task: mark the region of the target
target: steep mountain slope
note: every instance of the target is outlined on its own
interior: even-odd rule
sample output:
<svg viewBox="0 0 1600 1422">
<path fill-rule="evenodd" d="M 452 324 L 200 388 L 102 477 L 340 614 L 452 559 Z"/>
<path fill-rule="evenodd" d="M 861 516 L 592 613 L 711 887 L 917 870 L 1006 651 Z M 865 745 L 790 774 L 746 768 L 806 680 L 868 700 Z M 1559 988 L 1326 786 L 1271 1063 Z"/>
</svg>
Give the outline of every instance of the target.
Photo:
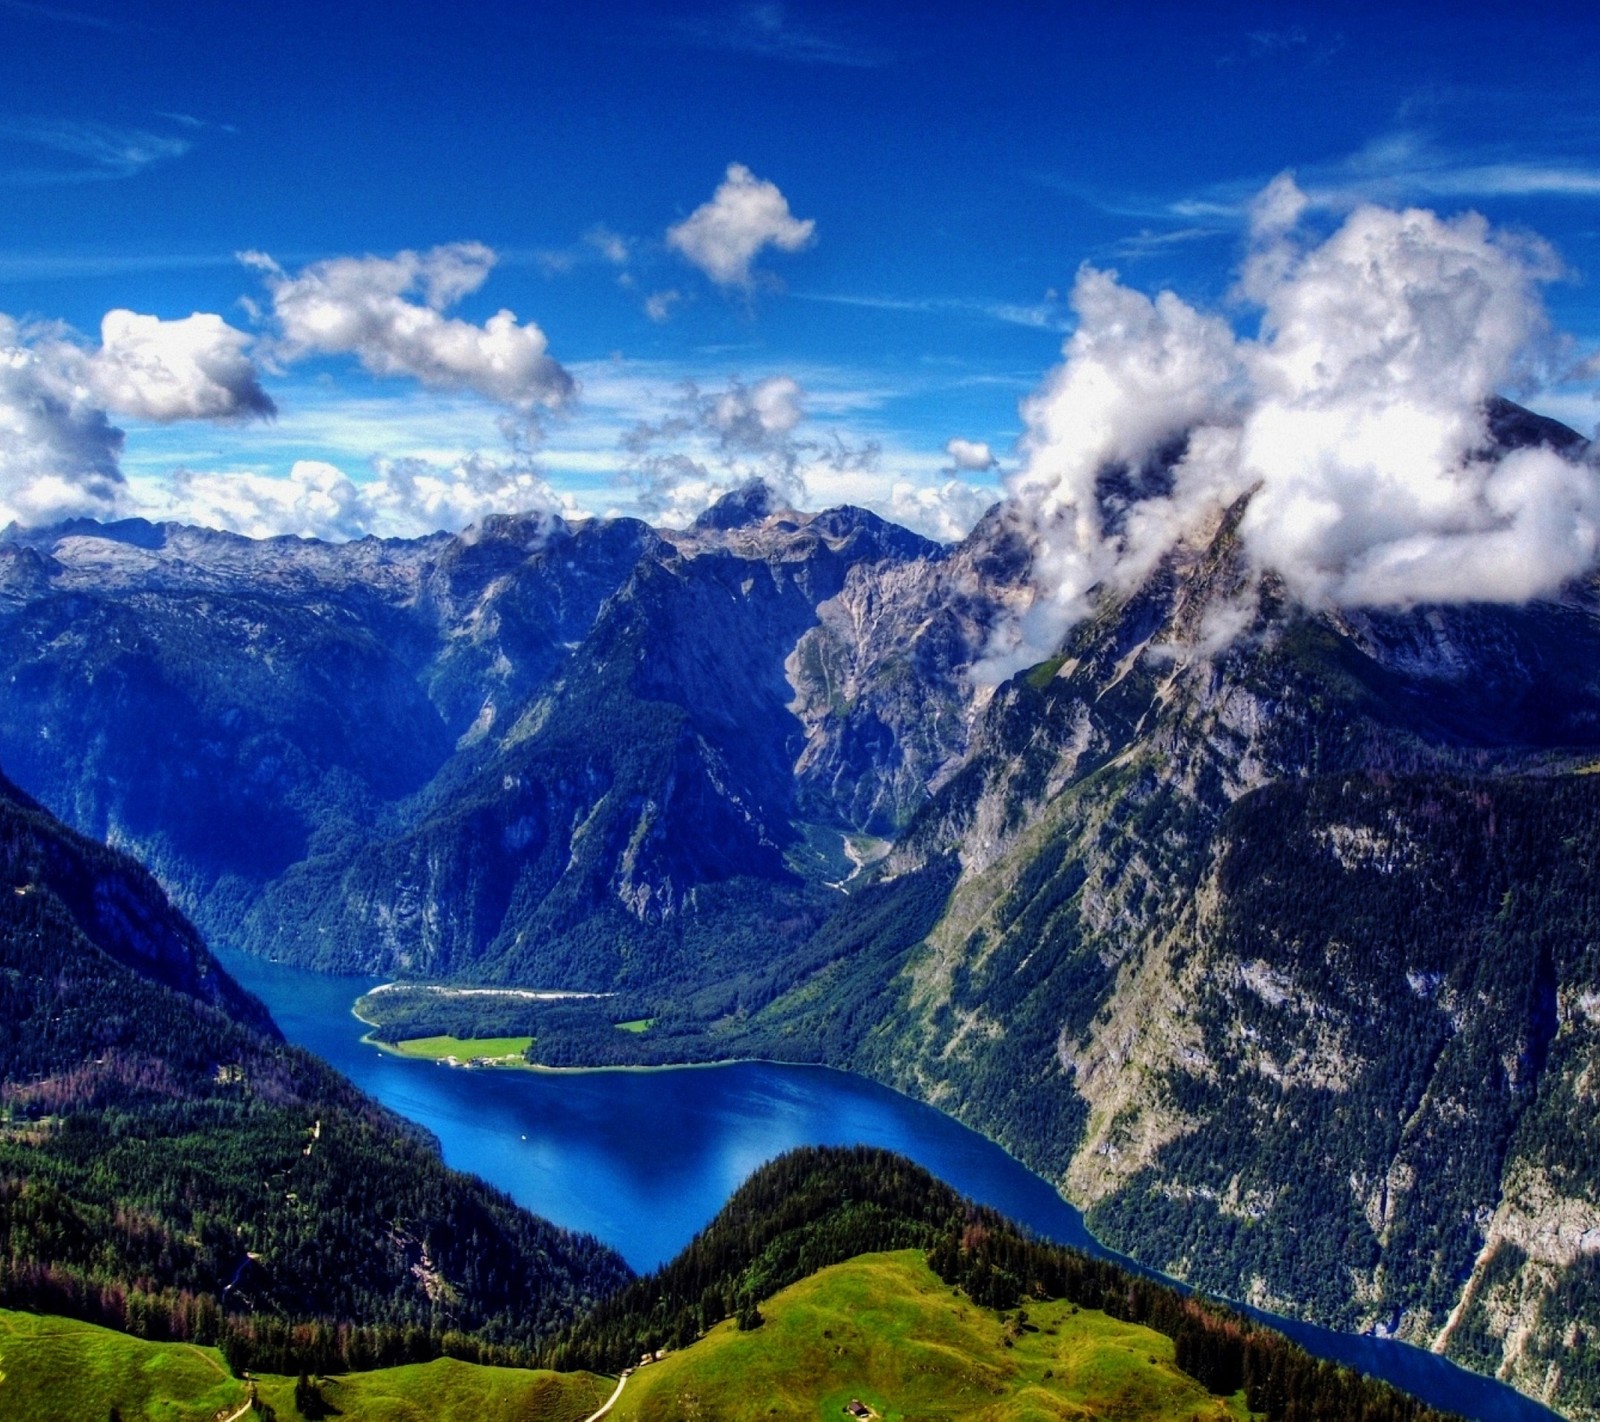
<svg viewBox="0 0 1600 1422">
<path fill-rule="evenodd" d="M 415 597 L 429 545 L 356 544 L 337 551 L 288 539 L 259 544 L 209 532 L 138 523 L 70 526 L 0 544 L 0 658 L 6 667 L 7 695 L 0 702 L 0 755 L 18 781 L 82 831 L 131 849 L 213 927 L 226 923 L 255 886 L 302 857 L 312 845 L 366 831 L 383 805 L 422 786 L 448 751 L 448 731 L 418 683 L 406 607 Z"/>
<path fill-rule="evenodd" d="M 856 509 L 794 515 L 759 485 L 730 496 L 685 532 L 658 532 L 636 522 L 499 517 L 459 538 L 333 546 L 288 539 L 264 541 L 138 522 L 10 532 L 0 546 L 0 658 L 9 691 L 0 708 L 0 747 L 22 782 L 82 829 L 139 852 L 205 928 L 236 943 L 320 963 L 597 982 L 631 972 L 684 979 L 702 958 L 674 918 L 718 918 L 735 938 L 753 892 L 778 892 L 802 928 L 816 917 L 804 885 L 850 873 L 840 832 L 898 825 L 936 762 L 963 745 L 968 691 L 960 677 L 994 604 L 972 559 L 934 577 L 967 585 L 965 609 L 935 616 L 916 681 L 869 672 L 896 687 L 813 729 L 820 748 L 807 759 L 808 731 L 790 705 L 816 696 L 793 654 L 827 608 L 872 571 L 904 569 L 916 589 L 944 568 L 945 550 Z M 924 617 L 928 596 L 915 596 L 899 616 Z"/>
<path fill-rule="evenodd" d="M 1305 613 L 1264 587 L 1242 634 L 1213 650 L 1203 630 L 1246 586 L 1228 519 L 1217 531 L 1073 634 L 1061 658 L 1001 687 L 978 730 L 969 761 L 902 840 L 889 864 L 904 875 L 956 853 L 963 872 L 937 926 L 899 963 L 889 1007 L 846 1057 L 982 1125 L 1080 1201 L 1107 1242 L 1233 1296 L 1433 1344 L 1584 1416 L 1596 1407 L 1600 1185 L 1587 1096 L 1599 1058 L 1590 1003 L 1600 985 L 1600 908 L 1593 891 L 1600 785 L 1582 773 L 1600 750 L 1600 608 L 1593 586 L 1535 607 L 1430 609 L 1404 614 Z"/>
<path fill-rule="evenodd" d="M 642 978 L 684 980 L 702 971 L 695 926 L 675 920 L 717 918 L 720 950 L 733 957 L 742 951 L 741 920 L 759 895 L 761 921 L 748 929 L 751 947 L 769 931 L 766 897 L 775 896 L 800 933 L 817 917 L 804 878 L 789 861 L 806 853 L 791 767 L 803 747 L 783 660 L 853 567 L 910 558 L 932 547 L 864 513 L 846 510 L 799 520 L 780 514 L 734 523 L 724 509 L 718 520 L 669 539 L 649 535 L 643 555 L 600 607 L 578 646 L 533 699 L 492 715 L 408 811 L 409 825 L 393 838 L 378 836 L 347 861 L 337 856 L 306 863 L 265 896 L 246 929 L 252 946 L 277 947 L 312 937 L 321 961 L 399 966 L 412 973 L 460 972 L 597 989 Z"/>
<path fill-rule="evenodd" d="M 914 561 L 860 563 L 850 569 L 837 595 L 818 605 L 816 625 L 801 635 L 785 665 L 795 695 L 791 706 L 805 730 L 805 746 L 793 768 L 800 798 L 815 819 L 875 835 L 894 836 L 965 753 L 979 693 L 966 674 L 1003 613 L 1025 588 L 1031 563 L 1025 538 L 997 506 L 954 548 L 931 551 Z"/>
<path fill-rule="evenodd" d="M 149 1336 L 221 1341 L 241 1357 L 282 1347 L 297 1322 L 333 1358 L 432 1356 L 455 1333 L 459 1350 L 523 1347 L 626 1279 L 627 1269 L 610 1250 L 532 1218 L 496 1192 L 443 1166 L 429 1141 L 369 1101 L 316 1059 L 284 1044 L 259 1004 L 231 982 L 146 873 L 120 855 L 68 832 L 6 782 L 0 782 L 0 1296 L 7 1304 L 71 1313 Z"/>
</svg>

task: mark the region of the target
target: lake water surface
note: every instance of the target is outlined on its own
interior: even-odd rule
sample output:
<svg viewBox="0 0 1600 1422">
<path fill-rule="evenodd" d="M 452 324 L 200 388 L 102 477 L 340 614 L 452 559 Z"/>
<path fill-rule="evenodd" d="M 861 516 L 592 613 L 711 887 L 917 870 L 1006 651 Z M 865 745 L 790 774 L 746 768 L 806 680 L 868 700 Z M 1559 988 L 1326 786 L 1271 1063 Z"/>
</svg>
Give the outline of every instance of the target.
<svg viewBox="0 0 1600 1422">
<path fill-rule="evenodd" d="M 316 974 L 234 954 L 220 954 L 229 971 L 266 1002 L 288 1039 L 322 1057 L 387 1106 L 436 1134 L 448 1164 L 486 1179 L 536 1214 L 603 1239 L 642 1272 L 673 1256 L 713 1217 L 738 1185 L 763 1163 L 799 1145 L 868 1144 L 905 1154 L 968 1196 L 999 1210 L 1043 1236 L 1102 1254 L 1077 1213 L 1050 1186 L 995 1145 L 941 1113 L 859 1077 L 822 1068 L 752 1063 L 652 1071 L 537 1072 L 457 1069 L 393 1056 L 361 1041 L 365 1030 L 350 1006 L 376 979 Z M 1440 1407 L 1489 1422 L 1547 1422 L 1555 1415 L 1506 1387 L 1401 1343 L 1336 1333 L 1283 1319 L 1267 1318 L 1310 1350 L 1382 1377 Z"/>
</svg>

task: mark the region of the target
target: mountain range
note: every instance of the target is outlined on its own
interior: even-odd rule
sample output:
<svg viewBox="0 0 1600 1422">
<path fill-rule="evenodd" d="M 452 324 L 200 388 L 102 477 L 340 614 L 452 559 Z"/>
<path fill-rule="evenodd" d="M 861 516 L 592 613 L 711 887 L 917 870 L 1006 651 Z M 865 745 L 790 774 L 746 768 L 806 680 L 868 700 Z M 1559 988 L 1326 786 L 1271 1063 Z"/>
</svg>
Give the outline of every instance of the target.
<svg viewBox="0 0 1600 1422">
<path fill-rule="evenodd" d="M 1335 1325 L 1397 1334 L 1502 1376 L 1574 1416 L 1600 1417 L 1600 902 L 1600 584 L 1591 578 L 1539 603 L 1371 609 L 1304 607 L 1245 557 L 1236 504 L 1191 533 L 1135 586 L 1106 590 L 1051 658 L 992 686 L 972 672 L 1031 593 L 1029 530 L 1001 505 L 956 546 L 939 546 L 855 508 L 796 514 L 755 484 L 677 532 L 627 520 L 493 519 L 464 535 L 333 545 L 132 522 L 9 530 L 0 544 L 0 765 L 76 829 L 138 855 L 212 940 L 318 967 L 616 994 L 602 1003 L 522 1006 L 518 1023 L 546 1061 L 667 1061 L 761 1054 L 859 1069 L 952 1111 L 1061 1186 L 1109 1244 L 1208 1289 Z M 1579 450 L 1573 433 L 1502 402 L 1490 412 L 1498 442 Z M 459 1007 L 398 996 L 391 1035 L 455 1029 Z M 1161 470 L 1109 471 L 1105 513 L 1114 519 L 1118 489 Z"/>
</svg>

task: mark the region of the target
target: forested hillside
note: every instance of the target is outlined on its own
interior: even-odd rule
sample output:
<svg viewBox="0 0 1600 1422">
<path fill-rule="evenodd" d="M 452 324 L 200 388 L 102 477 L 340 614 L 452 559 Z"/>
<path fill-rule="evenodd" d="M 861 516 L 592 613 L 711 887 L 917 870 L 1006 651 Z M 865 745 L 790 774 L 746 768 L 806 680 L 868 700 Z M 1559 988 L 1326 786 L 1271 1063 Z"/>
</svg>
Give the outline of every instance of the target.
<svg viewBox="0 0 1600 1422">
<path fill-rule="evenodd" d="M 629 1271 L 609 1249 L 534 1218 L 482 1183 L 444 1168 L 430 1139 L 369 1101 L 316 1059 L 283 1043 L 258 1003 L 235 986 L 146 874 L 124 857 L 70 833 L 8 785 L 0 782 L 0 1263 L 0 1302 L 103 1322 L 146 1337 L 222 1342 L 236 1362 L 292 1352 L 355 1365 L 432 1356 L 442 1350 L 470 1356 L 521 1356 L 535 1341 L 623 1283 Z"/>
</svg>

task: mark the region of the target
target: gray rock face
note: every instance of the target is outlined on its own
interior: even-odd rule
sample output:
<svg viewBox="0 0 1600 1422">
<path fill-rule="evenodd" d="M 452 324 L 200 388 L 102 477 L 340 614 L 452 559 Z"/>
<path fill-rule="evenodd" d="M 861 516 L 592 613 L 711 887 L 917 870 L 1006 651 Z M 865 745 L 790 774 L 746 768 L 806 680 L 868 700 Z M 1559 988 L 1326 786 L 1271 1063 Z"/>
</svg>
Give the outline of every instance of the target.
<svg viewBox="0 0 1600 1422">
<path fill-rule="evenodd" d="M 878 562 L 852 568 L 838 594 L 818 607 L 818 623 L 799 639 L 785 666 L 795 696 L 790 704 L 804 727 L 805 745 L 795 767 L 802 802 L 817 819 L 839 822 L 867 834 L 893 836 L 966 752 L 973 718 L 985 693 L 965 675 L 985 649 L 997 622 L 1026 583 L 1030 560 L 1021 536 L 996 509 L 961 544 L 901 563 Z"/>
</svg>

